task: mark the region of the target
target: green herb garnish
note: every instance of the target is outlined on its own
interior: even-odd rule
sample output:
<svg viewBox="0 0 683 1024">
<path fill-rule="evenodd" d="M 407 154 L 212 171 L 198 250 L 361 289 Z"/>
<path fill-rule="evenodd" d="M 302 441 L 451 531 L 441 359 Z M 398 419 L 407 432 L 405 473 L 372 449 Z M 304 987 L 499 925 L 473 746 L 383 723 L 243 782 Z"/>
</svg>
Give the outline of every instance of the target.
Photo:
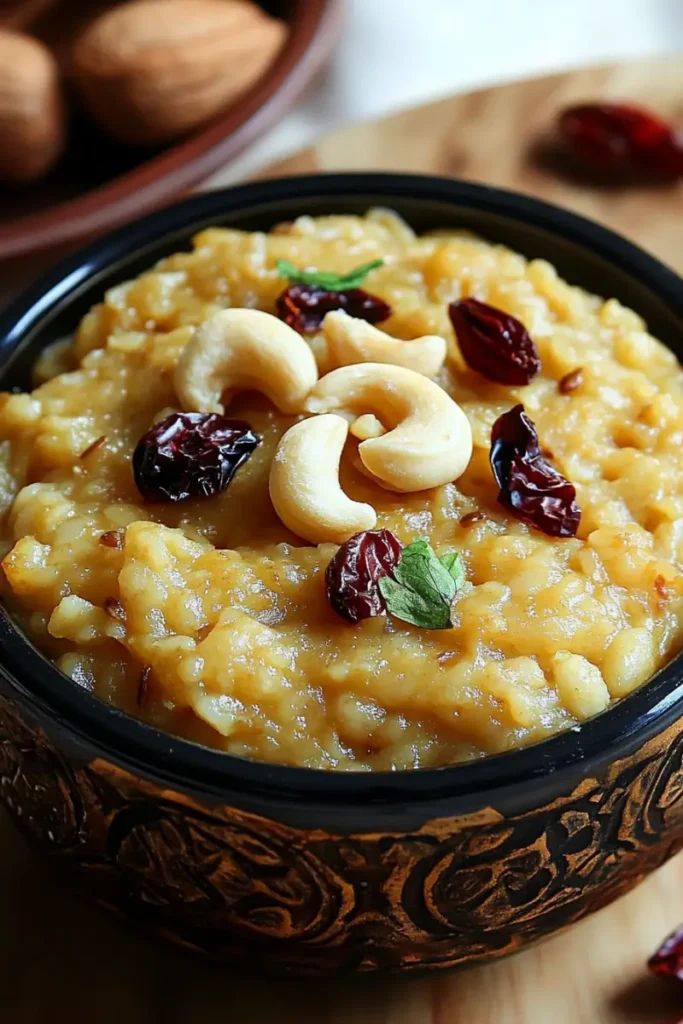
<svg viewBox="0 0 683 1024">
<path fill-rule="evenodd" d="M 451 551 L 439 559 L 427 541 L 417 539 L 403 549 L 400 561 L 393 571 L 393 577 L 385 576 L 379 580 L 379 588 L 390 614 L 402 620 L 417 626 L 430 629 L 443 629 L 452 627 L 451 606 L 456 593 L 462 588 L 466 578 L 465 570 L 459 554 Z"/>
<path fill-rule="evenodd" d="M 289 261 L 281 259 L 276 261 L 276 268 L 279 275 L 291 282 L 304 284 L 335 292 L 349 290 L 357 288 L 363 283 L 370 272 L 384 264 L 384 259 L 377 259 L 362 265 L 342 275 L 331 272 L 301 270 Z"/>
</svg>

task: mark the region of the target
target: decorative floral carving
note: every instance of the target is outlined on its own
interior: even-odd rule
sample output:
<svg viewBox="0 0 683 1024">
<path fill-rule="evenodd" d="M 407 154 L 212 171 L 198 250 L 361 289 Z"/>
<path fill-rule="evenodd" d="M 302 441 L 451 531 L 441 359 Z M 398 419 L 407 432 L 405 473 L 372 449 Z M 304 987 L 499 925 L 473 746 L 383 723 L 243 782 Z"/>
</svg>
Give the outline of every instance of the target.
<svg viewBox="0 0 683 1024">
<path fill-rule="evenodd" d="M 631 757 L 614 763 L 602 781 L 583 780 L 571 794 L 507 820 L 489 809 L 468 818 L 440 819 L 411 834 L 380 833 L 345 836 L 296 829 L 232 807 L 210 808 L 188 796 L 164 789 L 99 759 L 73 765 L 41 728 L 30 725 L 13 701 L 0 696 L 0 795 L 27 838 L 68 866 L 103 906 L 129 916 L 148 930 L 216 958 L 252 961 L 255 954 L 275 972 L 319 974 L 351 969 L 421 970 L 490 959 L 517 949 L 593 911 L 628 889 L 683 844 L 683 727 L 676 724 Z"/>
</svg>

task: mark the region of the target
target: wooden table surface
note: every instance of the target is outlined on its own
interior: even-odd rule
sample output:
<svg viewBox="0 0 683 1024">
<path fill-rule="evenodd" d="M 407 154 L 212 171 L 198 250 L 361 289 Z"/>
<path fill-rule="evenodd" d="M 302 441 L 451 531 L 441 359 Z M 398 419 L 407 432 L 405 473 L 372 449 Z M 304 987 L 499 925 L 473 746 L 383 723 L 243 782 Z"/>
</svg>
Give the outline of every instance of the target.
<svg viewBox="0 0 683 1024">
<path fill-rule="evenodd" d="M 340 170 L 382 170 L 440 174 L 489 183 L 534 195 L 575 211 L 604 224 L 651 250 L 661 259 L 683 271 L 683 183 L 612 184 L 571 173 L 562 160 L 554 161 L 547 153 L 546 142 L 554 115 L 567 104 L 604 98 L 638 101 L 668 117 L 683 127 L 683 54 L 668 59 L 589 69 L 519 82 L 453 97 L 408 110 L 382 120 L 353 125 L 324 138 L 316 145 L 275 164 L 261 173 L 266 176 Z M 210 183 L 216 185 L 231 181 L 229 167 Z"/>
<path fill-rule="evenodd" d="M 253 980 L 238 977 L 127 933 L 119 924 L 82 905 L 60 890 L 12 827 L 0 814 L 0 915 L 0 1020 L 5 1024 L 253 1024 L 674 1024 L 683 1018 L 683 987 L 648 976 L 644 961 L 660 939 L 683 918 L 683 856 L 675 858 L 624 899 L 545 943 L 491 966 L 423 980 L 345 979 L 330 982 Z"/>
<path fill-rule="evenodd" d="M 542 1024 L 675 1024 L 683 1019 L 683 987 L 647 976 L 645 960 L 661 939 L 683 919 L 683 855 L 676 858 L 622 900 L 542 945 L 491 966 L 418 981 L 369 978 L 328 982 L 250 981 L 150 944 L 78 903 L 58 887 L 0 812 L 0 1024 L 220 1024 Z M 450 98 L 370 124 L 352 126 L 263 172 L 267 175 L 341 169 L 378 169 L 432 172 L 476 179 L 532 193 L 588 215 L 630 237 L 683 271 L 683 185 L 601 187 L 551 171 L 536 158 L 537 144 L 556 111 L 568 102 L 609 96 L 637 100 L 683 122 L 683 59 L 579 71 Z M 233 180 L 229 168 L 209 183 L 216 186 Z"/>
</svg>

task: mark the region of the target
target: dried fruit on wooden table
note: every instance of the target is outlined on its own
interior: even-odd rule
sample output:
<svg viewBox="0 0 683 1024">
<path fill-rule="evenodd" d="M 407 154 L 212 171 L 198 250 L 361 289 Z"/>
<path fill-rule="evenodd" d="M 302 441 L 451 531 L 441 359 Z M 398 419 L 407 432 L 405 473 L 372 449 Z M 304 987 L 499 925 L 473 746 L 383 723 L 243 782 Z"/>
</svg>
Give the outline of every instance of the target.
<svg viewBox="0 0 683 1024">
<path fill-rule="evenodd" d="M 562 111 L 558 118 L 557 125 L 559 133 L 575 155 L 588 164 L 601 170 L 616 171 L 639 169 L 665 177 L 683 177 L 683 134 L 653 113 L 633 105 L 610 103 L 595 103 L 572 106 Z"/>
<path fill-rule="evenodd" d="M 19 183 L 34 180 L 47 172 L 61 153 L 65 138 L 65 117 L 57 64 L 48 50 L 39 42 L 19 33 L 0 30 L 0 181 Z"/>
<path fill-rule="evenodd" d="M 371 271 L 383 265 L 383 260 L 379 259 L 359 266 L 344 274 L 325 271 L 302 271 L 287 260 L 277 260 L 277 272 L 284 278 L 290 281 L 290 285 L 278 297 L 276 307 L 278 317 L 300 333 L 312 333 L 319 329 L 327 313 L 340 310 L 374 325 L 388 318 L 392 312 L 391 306 L 382 299 L 359 288 Z"/>
<path fill-rule="evenodd" d="M 260 435 L 254 433 L 247 422 L 227 418 L 218 414 L 190 413 L 172 413 L 149 430 L 139 441 L 133 455 L 133 470 L 137 488 L 146 500 L 176 502 L 192 497 L 211 497 L 225 490 L 242 464 L 246 462 L 261 441 Z"/>
<path fill-rule="evenodd" d="M 73 75 L 85 103 L 96 120 L 115 137 L 132 144 L 152 145 L 170 141 L 214 116 L 256 82 L 275 58 L 287 31 L 284 24 L 265 15 L 257 5 L 243 0 L 134 0 L 104 14 L 91 24 L 77 41 L 73 53 Z"/>
<path fill-rule="evenodd" d="M 576 501 L 575 487 L 543 458 L 534 424 L 525 413 L 523 405 L 519 404 L 497 419 L 492 428 L 490 459 L 492 470 L 499 487 L 498 501 L 519 519 L 550 536 L 559 537 L 572 537 L 576 535 L 580 521 L 581 513 Z"/>
<path fill-rule="evenodd" d="M 366 618 L 385 614 L 386 604 L 379 588 L 379 578 L 390 574 L 401 557 L 402 545 L 389 530 L 368 530 L 354 535 L 341 546 L 328 565 L 325 578 L 328 599 L 331 606 L 338 615 L 354 623 Z"/>
<path fill-rule="evenodd" d="M 524 386 L 534 378 L 541 368 L 540 358 L 535 344 L 522 323 L 514 317 L 497 308 L 473 298 L 467 298 L 449 305 L 448 312 L 462 356 L 469 367 L 494 382 L 510 386 Z"/>
</svg>

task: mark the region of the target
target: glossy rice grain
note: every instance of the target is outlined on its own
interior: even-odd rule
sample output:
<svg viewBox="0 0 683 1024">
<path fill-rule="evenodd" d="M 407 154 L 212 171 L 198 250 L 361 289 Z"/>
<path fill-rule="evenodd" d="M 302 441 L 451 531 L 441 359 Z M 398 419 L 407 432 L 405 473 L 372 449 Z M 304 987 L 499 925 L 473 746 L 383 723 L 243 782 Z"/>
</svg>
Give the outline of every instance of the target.
<svg viewBox="0 0 683 1024">
<path fill-rule="evenodd" d="M 247 757 L 314 767 L 368 770 L 440 765 L 510 749 L 575 725 L 637 688 L 681 646 L 683 609 L 683 375 L 673 355 L 652 337 L 636 313 L 564 283 L 551 266 L 458 232 L 418 238 L 386 210 L 363 217 L 303 218 L 269 235 L 211 228 L 196 237 L 192 251 L 172 256 L 136 280 L 113 288 L 85 318 L 71 346 L 45 355 L 35 372 L 42 383 L 32 394 L 4 395 L 0 404 L 0 493 L 3 502 L 4 596 L 29 634 L 76 684 L 168 731 Z M 224 492 L 213 498 L 146 506 L 135 486 L 130 459 L 140 436 L 177 406 L 173 369 L 196 324 L 226 306 L 255 306 L 272 313 L 284 284 L 274 270 L 277 259 L 340 273 L 378 257 L 387 261 L 365 284 L 394 310 L 381 328 L 402 339 L 437 333 L 449 339 L 449 362 L 437 380 L 464 406 L 476 445 L 470 467 L 457 483 L 414 494 L 395 494 L 377 487 L 355 468 L 354 440 L 348 441 L 341 481 L 351 498 L 375 505 L 379 529 L 389 529 L 404 543 L 427 537 L 439 555 L 457 549 L 467 566 L 468 582 L 457 596 L 452 630 L 425 631 L 382 616 L 348 624 L 328 606 L 324 574 L 336 546 L 311 547 L 286 531 L 268 498 L 268 469 L 279 437 L 292 422 L 255 393 L 236 396 L 227 415 L 245 420 L 265 439 Z M 575 486 L 582 515 L 577 538 L 554 540 L 513 519 L 499 503 L 489 461 L 490 427 L 502 413 L 521 402 L 534 422 L 546 457 Z M 470 295 L 521 320 L 538 347 L 543 369 L 528 386 L 498 386 L 466 367 L 458 351 L 446 308 Z M 327 368 L 324 343 L 319 332 L 309 338 L 322 372 Z M 580 367 L 580 382 L 570 391 L 559 384 Z"/>
</svg>

